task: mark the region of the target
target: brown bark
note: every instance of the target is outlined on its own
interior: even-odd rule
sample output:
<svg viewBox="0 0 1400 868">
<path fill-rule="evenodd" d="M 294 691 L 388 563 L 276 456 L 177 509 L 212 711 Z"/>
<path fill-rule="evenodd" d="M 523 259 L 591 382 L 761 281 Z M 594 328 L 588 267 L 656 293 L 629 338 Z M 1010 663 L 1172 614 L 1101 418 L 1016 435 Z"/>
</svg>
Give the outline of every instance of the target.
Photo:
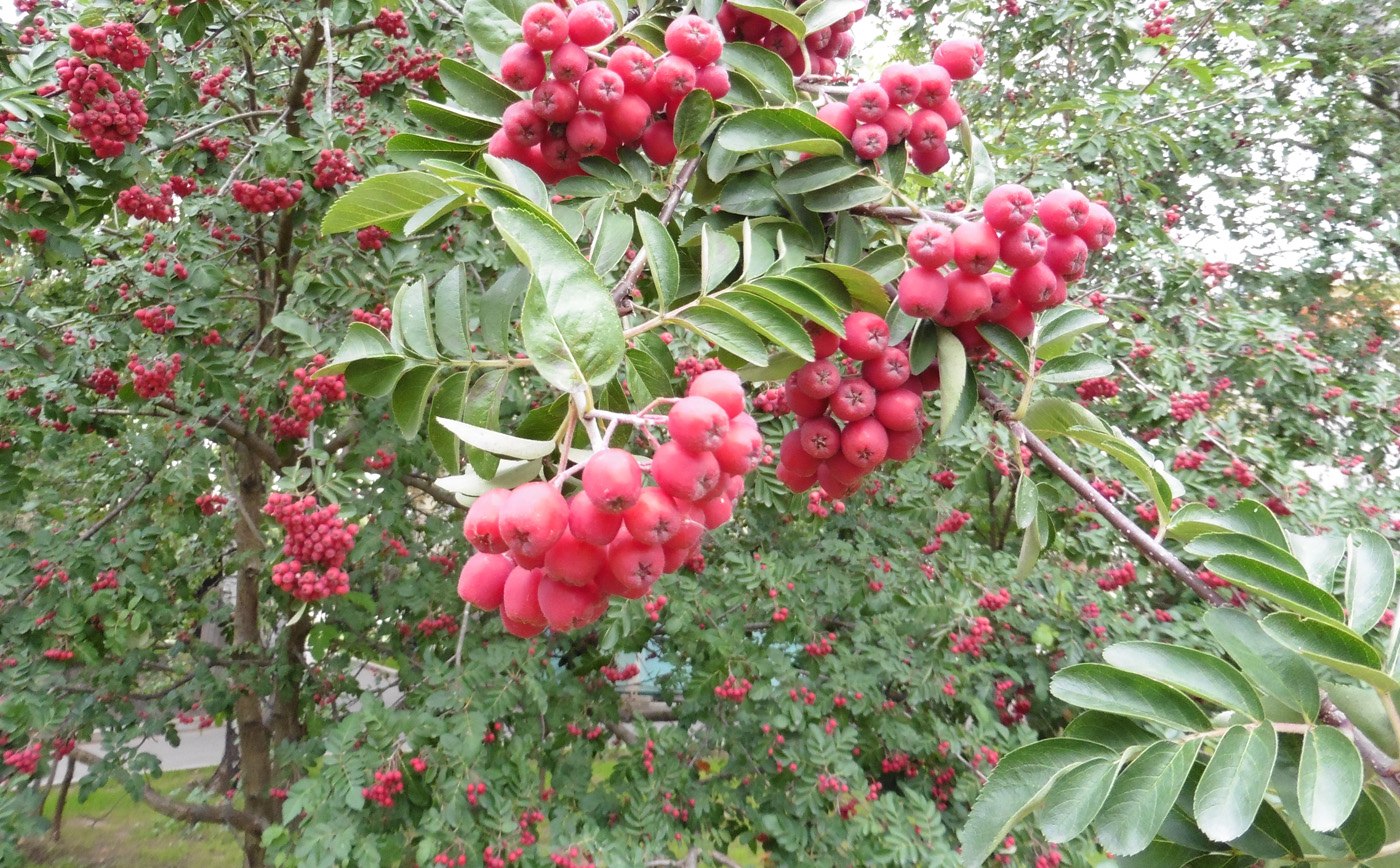
<svg viewBox="0 0 1400 868">
<path fill-rule="evenodd" d="M 261 822 L 258 828 L 235 827 L 244 832 L 243 843 L 246 864 L 252 868 L 260 868 L 265 858 L 261 842 L 261 827 L 276 819 L 275 804 L 268 793 L 272 782 L 272 745 L 269 729 L 263 717 L 262 700 L 256 685 L 258 671 L 244 666 L 234 670 L 234 688 L 237 693 L 234 708 L 238 731 L 244 811 Z M 267 495 L 263 462 L 252 452 L 239 444 L 236 448 L 239 509 L 235 530 L 235 541 L 243 561 L 238 571 L 233 619 L 233 640 L 236 651 L 245 652 L 262 647 L 259 620 L 259 594 L 263 584 L 262 553 L 264 546 L 260 529 L 254 524 Z"/>
<path fill-rule="evenodd" d="M 50 835 L 51 839 L 55 842 L 60 841 L 63 816 L 71 784 L 75 775 L 76 758 L 71 754 L 67 758 L 67 762 L 63 779 L 55 802 L 54 813 Z"/>
</svg>

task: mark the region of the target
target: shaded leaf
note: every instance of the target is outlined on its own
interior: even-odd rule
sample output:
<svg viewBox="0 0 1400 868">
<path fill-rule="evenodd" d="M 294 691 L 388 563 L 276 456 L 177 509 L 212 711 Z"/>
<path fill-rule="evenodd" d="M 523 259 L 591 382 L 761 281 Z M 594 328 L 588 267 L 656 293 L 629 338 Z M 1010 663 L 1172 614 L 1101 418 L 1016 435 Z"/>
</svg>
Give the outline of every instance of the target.
<svg viewBox="0 0 1400 868">
<path fill-rule="evenodd" d="M 1113 644 L 1104 650 L 1104 659 L 1112 666 L 1150 678 L 1257 720 L 1264 719 L 1264 710 L 1255 691 L 1240 672 L 1213 655 L 1183 646 L 1156 642 L 1128 641 Z"/>
<path fill-rule="evenodd" d="M 1232 726 L 1218 744 L 1197 785 L 1194 800 L 1194 815 L 1201 830 L 1211 839 L 1217 841 L 1230 841 L 1246 833 L 1252 825 L 1269 784 L 1277 752 L 1277 737 L 1271 726 L 1266 724 L 1252 727 Z"/>
<path fill-rule="evenodd" d="M 1341 826 L 1350 815 L 1361 793 L 1363 773 L 1362 759 L 1353 743 L 1337 729 L 1327 726 L 1316 726 L 1304 735 L 1298 773 L 1298 799 L 1303 821 L 1316 832 L 1329 832 Z"/>
<path fill-rule="evenodd" d="M 1210 727 L 1209 719 L 1189 698 L 1179 691 L 1143 676 L 1095 663 L 1081 663 L 1062 669 L 1052 678 L 1050 691 L 1056 698 L 1077 707 L 1102 711 L 1156 722 L 1178 730 L 1190 732 L 1204 731 Z"/>
<path fill-rule="evenodd" d="M 1311 668 L 1301 656 L 1281 645 L 1265 632 L 1255 619 L 1237 610 L 1216 608 L 1205 613 L 1202 620 L 1214 638 L 1244 672 L 1252 684 L 1288 707 L 1296 710 L 1309 718 L 1315 717 L 1320 705 L 1317 680 Z"/>
<path fill-rule="evenodd" d="M 1094 823 L 1098 838 L 1105 848 L 1117 855 L 1129 856 L 1141 852 L 1150 844 L 1167 816 L 1184 784 L 1197 754 L 1199 743 L 1193 740 L 1183 743 L 1159 742 L 1149 747 L 1120 774 L 1109 795 L 1107 805 Z"/>
</svg>

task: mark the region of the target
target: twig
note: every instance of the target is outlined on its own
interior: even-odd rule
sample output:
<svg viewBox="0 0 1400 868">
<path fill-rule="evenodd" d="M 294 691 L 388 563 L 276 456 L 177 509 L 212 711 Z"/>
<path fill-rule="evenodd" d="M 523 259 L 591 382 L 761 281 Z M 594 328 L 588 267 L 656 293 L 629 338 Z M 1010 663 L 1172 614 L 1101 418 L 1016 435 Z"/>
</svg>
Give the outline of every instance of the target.
<svg viewBox="0 0 1400 868">
<path fill-rule="evenodd" d="M 188 131 L 178 136 L 165 146 L 151 146 L 142 151 L 144 157 L 163 150 L 168 151 L 185 142 L 193 139 L 225 123 L 235 122 L 257 117 L 276 115 L 282 114 L 280 109 L 258 109 L 222 117 Z"/>
<path fill-rule="evenodd" d="M 422 491 L 440 503 L 459 509 L 464 508 L 454 495 L 427 479 L 412 474 L 404 473 L 399 478 L 405 485 Z"/>
<path fill-rule="evenodd" d="M 626 316 L 632 313 L 633 309 L 631 294 L 636 287 L 647 261 L 646 248 L 642 247 L 636 254 L 632 262 L 622 278 L 613 289 L 612 298 L 619 316 Z M 660 222 L 664 225 L 673 217 L 688 184 L 699 165 L 701 157 L 697 156 L 687 161 L 681 168 L 674 181 L 658 215 Z"/>
<path fill-rule="evenodd" d="M 146 469 L 141 481 L 133 491 L 119 502 L 104 516 L 77 537 L 79 542 L 87 542 L 118 517 L 136 501 L 142 493 L 154 480 L 160 470 L 167 466 L 167 461 L 176 448 L 183 441 L 173 440 L 159 460 Z"/>
</svg>

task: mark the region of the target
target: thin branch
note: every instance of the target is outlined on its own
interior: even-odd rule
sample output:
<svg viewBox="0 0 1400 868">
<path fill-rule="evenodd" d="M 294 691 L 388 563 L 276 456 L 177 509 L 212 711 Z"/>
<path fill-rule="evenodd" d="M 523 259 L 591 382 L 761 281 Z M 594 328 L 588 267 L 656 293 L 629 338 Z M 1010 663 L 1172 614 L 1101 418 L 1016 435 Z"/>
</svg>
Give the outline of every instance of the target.
<svg viewBox="0 0 1400 868">
<path fill-rule="evenodd" d="M 647 261 L 646 250 L 644 246 L 636 254 L 632 262 L 622 278 L 613 289 L 612 298 L 619 316 L 626 316 L 632 313 L 633 309 L 631 294 L 636 287 Z M 673 217 L 688 184 L 699 165 L 701 157 L 697 156 L 688 161 L 682 166 L 670 188 L 669 193 L 658 215 L 658 219 L 664 225 Z"/>
<path fill-rule="evenodd" d="M 185 142 L 193 139 L 225 123 L 236 122 L 252 118 L 265 116 L 278 115 L 282 113 L 280 109 L 258 109 L 222 117 L 186 132 L 172 140 L 169 144 L 162 146 L 153 146 L 143 150 L 143 156 L 148 156 L 163 150 L 168 151 Z"/>
<path fill-rule="evenodd" d="M 181 441 L 173 440 L 159 460 L 148 467 L 144 473 L 142 480 L 133 491 L 120 501 L 104 516 L 77 537 L 79 542 L 88 542 L 132 505 L 154 480 L 161 469 L 166 467 L 169 458 Z"/>
<path fill-rule="evenodd" d="M 453 494 L 442 488 L 430 480 L 410 473 L 400 474 L 399 480 L 407 486 L 422 491 L 440 503 L 459 509 L 465 509 Z"/>
<path fill-rule="evenodd" d="M 874 217 L 892 223 L 902 225 L 928 221 L 938 222 L 955 227 L 970 222 L 968 216 L 931 209 L 918 209 L 900 206 L 876 206 L 866 205 L 849 209 L 852 214 Z"/>
</svg>

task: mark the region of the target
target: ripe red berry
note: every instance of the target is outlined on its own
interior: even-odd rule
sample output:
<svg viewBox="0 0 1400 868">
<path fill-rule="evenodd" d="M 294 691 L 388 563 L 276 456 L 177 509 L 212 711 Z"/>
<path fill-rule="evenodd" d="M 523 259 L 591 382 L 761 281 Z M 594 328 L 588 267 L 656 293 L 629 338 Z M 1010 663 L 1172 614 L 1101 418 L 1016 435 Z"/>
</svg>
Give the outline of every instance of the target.
<svg viewBox="0 0 1400 868">
<path fill-rule="evenodd" d="M 556 79 L 572 84 L 579 82 L 582 78 L 592 67 L 592 61 L 581 46 L 571 43 L 566 43 L 552 53 L 550 60 L 550 71 Z"/>
<path fill-rule="evenodd" d="M 778 480 L 794 492 L 800 493 L 808 490 L 817 484 L 817 477 L 815 473 L 811 475 L 802 475 L 795 472 L 789 465 L 779 464 L 775 473 Z"/>
<path fill-rule="evenodd" d="M 1042 261 L 1046 248 L 1046 235 L 1038 226 L 1029 223 L 1009 230 L 1000 237 L 1000 259 L 1013 269 L 1028 268 Z"/>
<path fill-rule="evenodd" d="M 731 520 L 734 506 L 733 500 L 726 496 L 720 496 L 712 499 L 703 504 L 704 525 L 706 529 L 713 530 L 721 526 Z"/>
<path fill-rule="evenodd" d="M 567 631 L 577 629 L 597 621 L 607 609 L 606 598 L 596 586 L 590 583 L 583 586 L 575 586 L 546 578 L 538 585 L 537 596 L 539 607 L 550 629 L 557 631 Z"/>
<path fill-rule="evenodd" d="M 889 445 L 885 459 L 899 462 L 906 461 L 914 456 L 922 442 L 923 436 L 922 425 L 905 431 L 890 430 L 888 435 Z"/>
<path fill-rule="evenodd" d="M 896 62 L 886 67 L 881 73 L 879 83 L 888 95 L 891 105 L 902 106 L 910 104 L 918 94 L 920 87 L 920 77 L 914 66 L 905 62 Z"/>
<path fill-rule="evenodd" d="M 840 369 L 828 359 L 820 359 L 805 365 L 796 371 L 794 382 L 798 389 L 810 397 L 820 399 L 829 397 L 834 394 L 841 381 Z"/>
<path fill-rule="evenodd" d="M 676 442 L 672 441 L 661 445 L 654 453 L 651 467 L 652 475 L 661 489 L 677 501 L 699 502 L 715 491 L 721 480 L 721 473 L 718 462 L 712 451 L 691 452 L 683 448 Z M 728 433 L 728 419 L 724 434 Z"/>
<path fill-rule="evenodd" d="M 511 619 L 502 608 L 501 619 L 504 629 L 510 634 L 518 638 L 530 638 L 539 634 L 545 629 L 548 623 L 528 624 Z"/>
<path fill-rule="evenodd" d="M 848 139 L 852 138 L 858 123 L 855 115 L 849 106 L 843 103 L 828 103 L 817 110 L 817 118 L 835 129 Z"/>
<path fill-rule="evenodd" d="M 574 494 L 569 503 L 569 532 L 578 539 L 598 546 L 606 546 L 616 537 L 622 525 L 622 513 L 610 513 L 601 509 L 584 493 Z"/>
<path fill-rule="evenodd" d="M 647 158 L 657 165 L 668 165 L 675 161 L 677 150 L 674 141 L 674 134 L 672 122 L 659 119 L 651 124 L 642 135 L 642 145 Z"/>
<path fill-rule="evenodd" d="M 789 432 L 780 443 L 779 450 L 779 466 L 788 468 L 795 475 L 805 477 L 815 475 L 820 462 L 808 452 L 803 444 L 803 439 L 799 428 Z"/>
<path fill-rule="evenodd" d="M 629 91 L 639 89 L 650 81 L 654 73 L 654 61 L 646 51 L 637 46 L 628 45 L 618 48 L 608 60 L 607 68 L 620 76 Z"/>
<path fill-rule="evenodd" d="M 935 109 L 950 97 L 951 91 L 951 77 L 946 69 L 936 63 L 927 63 L 916 68 L 919 79 L 919 85 L 914 101 L 915 105 L 922 109 Z"/>
<path fill-rule="evenodd" d="M 847 98 L 847 103 L 858 122 L 868 124 L 877 123 L 891 106 L 889 96 L 878 83 L 866 82 L 854 86 Z"/>
<path fill-rule="evenodd" d="M 535 112 L 532 101 L 522 100 L 507 107 L 502 116 L 502 128 L 509 139 L 518 146 L 528 147 L 541 143 L 546 133 L 546 122 Z"/>
<path fill-rule="evenodd" d="M 841 430 L 831 418 L 823 417 L 805 420 L 798 428 L 799 442 L 803 450 L 814 459 L 821 460 L 829 458 L 839 450 L 841 441 Z"/>
<path fill-rule="evenodd" d="M 960 124 L 965 116 L 960 104 L 955 98 L 951 97 L 934 109 L 943 119 L 948 129 L 952 129 Z"/>
<path fill-rule="evenodd" d="M 842 455 L 855 466 L 862 469 L 871 469 L 883 461 L 887 453 L 889 444 L 887 431 L 877 419 L 870 417 L 851 423 L 842 431 L 841 442 Z"/>
<path fill-rule="evenodd" d="M 984 319 L 994 321 L 1005 317 L 1021 304 L 1019 300 L 1010 288 L 1010 276 L 997 272 L 991 272 L 983 276 L 986 282 L 992 297 L 992 304 L 985 314 Z"/>
<path fill-rule="evenodd" d="M 1112 214 L 1104 206 L 1097 203 L 1091 203 L 1087 220 L 1076 234 L 1085 242 L 1089 250 L 1099 250 L 1111 243 L 1116 233 L 1116 221 Z"/>
<path fill-rule="evenodd" d="M 591 46 L 600 43 L 613 33 L 615 26 L 615 21 L 606 3 L 596 0 L 589 0 L 575 7 L 568 15 L 568 30 L 570 41 L 581 46 Z"/>
<path fill-rule="evenodd" d="M 991 306 L 992 301 L 990 289 L 984 279 L 978 274 L 958 269 L 950 274 L 948 280 L 948 297 L 942 316 L 938 321 L 941 326 L 957 325 L 975 319 L 987 311 Z"/>
<path fill-rule="evenodd" d="M 912 148 L 909 153 L 910 160 L 918 172 L 926 174 L 931 174 L 935 173 L 948 164 L 952 158 L 946 143 L 932 149 Z"/>
<path fill-rule="evenodd" d="M 1084 240 L 1076 235 L 1052 235 L 1048 241 L 1043 263 L 1067 282 L 1073 282 L 1083 277 L 1087 262 L 1088 248 Z"/>
<path fill-rule="evenodd" d="M 1027 268 L 1016 269 L 1011 276 L 1010 287 L 1013 294 L 1033 311 L 1043 309 L 1041 306 L 1054 295 L 1059 280 L 1056 274 L 1043 263 L 1037 263 Z"/>
<path fill-rule="evenodd" d="M 697 15 L 689 14 L 678 17 L 668 26 L 664 38 L 666 49 L 673 54 L 690 61 L 698 67 L 713 63 L 718 60 L 722 49 L 722 41 L 718 30 L 709 22 Z"/>
<path fill-rule="evenodd" d="M 630 144 L 641 138 L 651 119 L 651 110 L 645 99 L 633 94 L 624 94 L 616 104 L 603 110 L 603 118 L 608 134 L 614 141 L 624 144 Z"/>
<path fill-rule="evenodd" d="M 943 42 L 935 49 L 933 59 L 935 64 L 944 68 L 952 79 L 959 80 L 970 78 L 981 68 L 985 60 L 985 52 L 980 40 L 961 38 L 954 38 Z"/>
<path fill-rule="evenodd" d="M 538 593 L 540 583 L 544 576 L 541 570 L 516 567 L 509 574 L 504 586 L 502 612 L 504 616 L 517 623 L 535 626 L 545 625 L 546 620 L 539 606 Z"/>
<path fill-rule="evenodd" d="M 530 482 L 515 489 L 500 507 L 498 521 L 501 534 L 519 563 L 521 557 L 532 560 L 542 558 L 550 547 L 560 538 L 567 524 L 569 508 L 561 493 L 548 482 Z M 518 620 L 524 620 L 515 615 L 511 615 Z"/>
<path fill-rule="evenodd" d="M 707 91 L 714 100 L 720 100 L 728 94 L 731 88 L 731 84 L 728 72 L 725 68 L 716 64 L 712 64 L 698 68 L 696 76 L 696 87 Z"/>
<path fill-rule="evenodd" d="M 984 221 L 963 223 L 953 231 L 954 251 L 954 260 L 960 269 L 971 274 L 983 275 L 995 265 L 1000 255 L 1000 240 L 992 227 Z"/>
<path fill-rule="evenodd" d="M 907 139 L 912 149 L 928 151 L 946 144 L 948 127 L 945 120 L 937 111 L 930 109 L 920 109 L 910 116 L 910 126 Z"/>
<path fill-rule="evenodd" d="M 673 499 L 659 488 L 649 487 L 644 489 L 637 503 L 623 513 L 623 523 L 631 537 L 646 545 L 662 545 L 680 530 L 681 516 Z"/>
<path fill-rule="evenodd" d="M 611 575 L 626 592 L 635 593 L 640 596 L 664 573 L 665 553 L 660 543 L 648 543 L 624 532 L 608 548 L 608 564 Z"/>
<path fill-rule="evenodd" d="M 743 413 L 745 408 L 745 395 L 741 378 L 734 372 L 722 369 L 704 371 L 692 380 L 687 392 L 687 396 L 707 398 L 722 408 L 729 418 L 733 419 Z"/>
<path fill-rule="evenodd" d="M 643 482 L 642 471 L 633 455 L 623 449 L 609 448 L 594 454 L 587 462 L 582 473 L 583 490 L 594 505 L 604 512 L 620 513 L 635 504 L 641 493 Z"/>
<path fill-rule="evenodd" d="M 1037 209 L 1037 213 L 1045 230 L 1055 235 L 1073 235 L 1084 226 L 1088 218 L 1091 203 L 1083 194 L 1068 188 L 1062 188 L 1050 192 L 1043 197 Z"/>
<path fill-rule="evenodd" d="M 920 426 L 922 411 L 922 397 L 915 391 L 908 389 L 896 389 L 879 394 L 877 398 L 875 417 L 887 430 L 893 432 L 914 430 Z"/>
<path fill-rule="evenodd" d="M 856 311 L 846 317 L 844 323 L 845 336 L 840 343 L 840 349 L 853 359 L 863 361 L 876 357 L 888 344 L 890 334 L 889 329 L 883 318 L 873 313 L 864 311 Z"/>
<path fill-rule="evenodd" d="M 673 405 L 667 418 L 667 429 L 673 442 L 688 451 L 696 453 L 713 451 L 721 445 L 729 429 L 729 416 L 721 406 L 708 398 L 696 394 L 678 401 Z"/>
<path fill-rule="evenodd" d="M 596 112 L 580 111 L 568 123 L 566 129 L 566 140 L 571 150 L 581 157 L 591 156 L 600 152 L 607 143 L 608 136 L 603 117 Z"/>
<path fill-rule="evenodd" d="M 1028 306 L 1018 300 L 1011 311 L 994 322 L 1008 329 L 1019 338 L 1024 340 L 1029 338 L 1034 328 L 1033 314 Z"/>
<path fill-rule="evenodd" d="M 565 82 L 553 79 L 544 82 L 533 90 L 532 103 L 535 113 L 549 123 L 566 123 L 574 117 L 578 107 L 578 95 L 574 88 Z"/>
<path fill-rule="evenodd" d="M 804 327 L 813 342 L 815 358 L 824 359 L 834 354 L 839 348 L 840 337 L 815 323 L 807 322 Z"/>
<path fill-rule="evenodd" d="M 761 463 L 764 452 L 764 442 L 762 436 L 752 418 L 745 414 L 731 420 L 730 430 L 720 447 L 714 453 L 721 469 L 724 473 L 741 476 L 752 471 Z"/>
<path fill-rule="evenodd" d="M 580 101 L 585 107 L 597 111 L 603 111 L 621 101 L 625 93 L 625 85 L 620 75 L 610 69 L 594 68 L 585 73 L 580 81 L 578 90 Z"/>
<path fill-rule="evenodd" d="M 1006 232 L 1024 224 L 1035 214 L 1035 201 L 1033 193 L 1026 187 L 1015 184 L 1004 184 L 993 189 L 986 197 L 983 204 L 984 220 L 999 232 Z"/>
<path fill-rule="evenodd" d="M 845 379 L 830 400 L 831 414 L 844 421 L 851 422 L 870 416 L 875 410 L 876 391 L 864 378 L 853 377 Z"/>
<path fill-rule="evenodd" d="M 919 265 L 931 269 L 938 269 L 952 260 L 955 248 L 952 232 L 942 225 L 930 222 L 918 224 L 910 233 L 907 240 L 907 251 L 912 259 Z"/>
<path fill-rule="evenodd" d="M 929 319 L 940 315 L 946 302 L 948 289 L 945 277 L 937 270 L 919 265 L 906 271 L 899 281 L 897 302 L 901 310 L 910 316 Z"/>
<path fill-rule="evenodd" d="M 567 15 L 555 3 L 541 2 L 533 5 L 527 10 L 522 19 L 522 37 L 527 45 L 539 52 L 553 51 L 561 46 L 568 38 Z"/>
<path fill-rule="evenodd" d="M 570 585 L 581 586 L 590 584 L 605 561 L 604 547 L 579 539 L 566 531 L 544 556 L 543 571 L 550 578 Z"/>
<path fill-rule="evenodd" d="M 461 600 L 486 611 L 493 611 L 501 605 L 506 581 L 509 574 L 515 567 L 514 563 L 504 555 L 479 552 L 467 559 L 459 575 L 457 591 Z"/>
<path fill-rule="evenodd" d="M 853 148 L 857 156 L 862 159 L 871 160 L 877 159 L 887 151 L 889 144 L 889 136 L 887 131 L 879 122 L 862 124 L 856 128 L 851 138 Z"/>
<path fill-rule="evenodd" d="M 502 55 L 500 78 L 510 88 L 519 91 L 529 91 L 537 87 L 543 82 L 546 71 L 545 58 L 540 52 L 524 44 L 518 43 L 509 47 Z"/>
<path fill-rule="evenodd" d="M 469 509 L 463 523 L 463 532 L 466 539 L 478 552 L 496 554 L 504 553 L 508 548 L 499 528 L 499 510 L 510 495 L 510 491 L 506 489 L 491 489 L 476 500 Z"/>
<path fill-rule="evenodd" d="M 907 352 L 897 347 L 888 347 L 874 359 L 864 362 L 861 367 L 861 376 L 879 392 L 897 389 L 907 381 L 910 375 L 910 364 Z"/>
<path fill-rule="evenodd" d="M 827 411 L 828 400 L 812 398 L 801 391 L 795 384 L 795 373 L 785 381 L 784 392 L 785 398 L 789 408 L 793 414 L 800 418 L 814 418 L 822 415 Z"/>
</svg>

